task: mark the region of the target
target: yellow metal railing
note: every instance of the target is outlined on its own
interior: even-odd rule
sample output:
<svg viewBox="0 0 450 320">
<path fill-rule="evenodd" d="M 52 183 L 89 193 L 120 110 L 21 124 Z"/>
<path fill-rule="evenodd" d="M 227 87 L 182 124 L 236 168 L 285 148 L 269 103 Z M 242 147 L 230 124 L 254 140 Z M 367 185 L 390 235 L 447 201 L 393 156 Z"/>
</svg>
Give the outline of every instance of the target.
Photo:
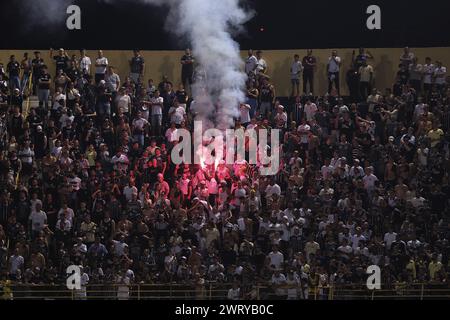
<svg viewBox="0 0 450 320">
<path fill-rule="evenodd" d="M 115 284 L 107 284 L 89 285 L 79 290 L 70 290 L 62 285 L 26 285 L 9 283 L 6 287 L 9 294 L 5 299 L 24 300 L 75 300 L 79 299 L 96 300 L 126 299 L 135 300 L 166 300 L 170 299 L 187 300 L 215 300 L 226 299 L 228 291 L 233 285 L 229 284 L 208 283 L 200 288 L 193 285 L 175 284 L 134 284 L 127 286 Z M 450 288 L 448 284 L 436 283 L 417 283 L 405 288 L 392 287 L 392 289 L 370 290 L 353 286 L 340 285 L 332 286 L 317 286 L 308 288 L 308 300 L 384 300 L 388 299 L 401 300 L 422 300 L 429 299 L 450 300 Z M 263 299 L 271 299 L 276 297 L 275 287 L 268 285 L 254 285 L 253 288 L 256 292 L 256 297 Z M 298 299 L 304 299 L 298 286 L 283 286 L 278 288 L 298 288 Z"/>
</svg>

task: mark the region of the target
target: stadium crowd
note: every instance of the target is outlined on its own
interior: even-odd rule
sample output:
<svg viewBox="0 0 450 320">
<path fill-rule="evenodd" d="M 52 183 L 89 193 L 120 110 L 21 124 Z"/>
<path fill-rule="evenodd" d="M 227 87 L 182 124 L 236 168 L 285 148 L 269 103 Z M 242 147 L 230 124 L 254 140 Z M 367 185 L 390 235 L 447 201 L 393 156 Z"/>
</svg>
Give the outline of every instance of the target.
<svg viewBox="0 0 450 320">
<path fill-rule="evenodd" d="M 174 165 L 170 158 L 176 129 L 193 127 L 191 86 L 197 76 L 194 55 L 187 49 L 180 61 L 182 65 L 181 85 L 165 77 L 160 81 L 144 82 L 145 62 L 138 49 L 130 59 L 130 74 L 119 76 L 100 50 L 92 61 L 85 50 L 71 57 L 62 49 L 48 57 L 38 52 L 19 61 L 13 55 L 7 64 L 0 66 L 0 185 L 0 268 L 2 279 L 15 284 L 37 284 L 66 283 L 66 268 L 71 265 L 82 266 L 82 291 L 89 284 L 117 284 L 117 297 L 127 299 L 132 283 L 181 283 L 193 285 L 200 297 L 207 282 L 234 284 L 228 293 L 228 299 L 252 298 L 252 287 L 259 282 L 273 288 L 274 296 L 283 299 L 307 299 L 310 287 L 366 283 L 368 265 L 380 265 L 383 289 L 401 283 L 446 283 L 450 268 L 449 162 L 450 90 L 445 67 L 429 58 L 417 57 L 407 47 L 398 61 L 398 72 L 391 88 L 375 88 L 371 54 L 362 48 L 355 52 L 347 72 L 336 50 L 331 53 L 327 67 L 329 90 L 325 95 L 314 92 L 314 78 L 325 76 L 316 73 L 316 59 L 310 49 L 303 58 L 294 56 L 289 75 L 293 94 L 289 98 L 276 97 L 276 86 L 267 75 L 268 66 L 261 51 L 249 51 L 244 70 L 249 76 L 246 102 L 241 105 L 236 127 L 281 129 L 281 168 L 275 176 L 260 176 L 256 167 L 240 159 L 233 165 L 220 164 L 203 168 L 197 165 Z M 350 96 L 340 97 L 340 74 L 344 72 Z M 29 95 L 38 96 L 39 104 L 28 109 L 26 101 Z M 56 74 L 49 74 L 47 64 L 56 64 Z"/>
</svg>

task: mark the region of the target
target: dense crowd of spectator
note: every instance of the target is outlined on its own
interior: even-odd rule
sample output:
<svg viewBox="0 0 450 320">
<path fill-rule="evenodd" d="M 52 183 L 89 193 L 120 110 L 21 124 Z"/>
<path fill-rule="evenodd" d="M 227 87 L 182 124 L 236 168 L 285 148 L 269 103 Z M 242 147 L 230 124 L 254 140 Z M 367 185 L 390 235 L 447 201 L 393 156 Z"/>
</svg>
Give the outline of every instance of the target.
<svg viewBox="0 0 450 320">
<path fill-rule="evenodd" d="M 341 97 L 340 73 L 344 71 L 342 58 L 333 50 L 327 65 L 328 94 L 317 96 L 313 85 L 316 75 L 316 59 L 310 49 L 302 59 L 295 55 L 290 71 L 292 94 L 289 98 L 278 97 L 267 71 L 270 67 L 259 50 L 255 56 L 250 49 L 244 70 L 249 76 L 246 101 L 240 107 L 241 116 L 235 127 L 281 129 L 281 168 L 275 176 L 259 176 L 253 165 L 241 160 L 232 165 L 220 163 L 216 166 L 174 165 L 170 159 L 176 129 L 192 127 L 190 87 L 196 76 L 195 58 L 188 49 L 181 59 L 183 84 L 175 84 L 165 77 L 158 83 L 151 80 L 144 83 L 145 61 L 137 49 L 131 59 L 129 76 L 118 75 L 100 50 L 92 61 L 83 49 L 78 56 L 69 56 L 63 49 L 47 58 L 37 52 L 18 61 L 15 56 L 0 71 L 0 191 L 0 275 L 14 284 L 36 284 L 65 283 L 67 266 L 82 266 L 82 284 L 116 283 L 118 298 L 127 299 L 131 283 L 180 283 L 194 285 L 199 295 L 206 282 L 234 283 L 228 294 L 229 299 L 249 298 L 254 284 L 263 283 L 272 287 L 277 298 L 308 298 L 308 287 L 366 283 L 368 265 L 380 265 L 384 289 L 399 283 L 447 283 L 450 269 L 449 160 L 450 92 L 445 66 L 427 57 L 424 64 L 406 47 L 392 86 L 382 91 L 375 87 L 371 54 L 363 49 L 354 54 L 345 78 L 351 96 Z M 38 95 L 39 105 L 28 108 L 26 102 L 28 95 Z M 50 75 L 46 64 L 56 64 L 56 74 Z"/>
</svg>

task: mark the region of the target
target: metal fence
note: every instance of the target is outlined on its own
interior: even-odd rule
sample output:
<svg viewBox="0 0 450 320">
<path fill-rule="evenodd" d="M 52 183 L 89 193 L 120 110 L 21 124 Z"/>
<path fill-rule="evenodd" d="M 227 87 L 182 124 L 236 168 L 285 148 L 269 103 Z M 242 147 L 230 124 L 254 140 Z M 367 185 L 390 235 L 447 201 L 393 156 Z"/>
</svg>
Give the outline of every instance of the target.
<svg viewBox="0 0 450 320">
<path fill-rule="evenodd" d="M 89 285 L 79 290 L 70 290 L 62 285 L 3 285 L 3 298 L 17 300 L 141 300 L 220 300 L 227 299 L 227 294 L 232 284 L 211 283 L 200 286 L 177 284 L 135 284 L 128 286 L 110 284 Z M 372 290 L 356 285 L 344 285 L 309 287 L 305 295 L 298 293 L 299 299 L 318 300 L 427 300 L 435 299 L 450 300 L 450 286 L 446 283 L 424 284 L 411 284 L 407 285 L 399 284 L 388 289 Z M 254 285 L 252 289 L 254 299 L 262 300 L 271 299 L 286 299 L 286 296 L 278 295 L 273 287 L 265 285 Z M 294 288 L 286 286 L 282 288 Z"/>
</svg>

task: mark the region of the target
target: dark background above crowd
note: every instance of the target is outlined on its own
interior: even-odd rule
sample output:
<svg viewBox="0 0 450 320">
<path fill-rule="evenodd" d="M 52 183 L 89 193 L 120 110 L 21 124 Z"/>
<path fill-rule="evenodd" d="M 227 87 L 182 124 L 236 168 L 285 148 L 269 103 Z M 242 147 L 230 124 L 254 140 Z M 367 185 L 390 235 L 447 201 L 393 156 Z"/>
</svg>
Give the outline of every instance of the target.
<svg viewBox="0 0 450 320">
<path fill-rule="evenodd" d="M 246 0 L 241 3 L 254 12 L 254 16 L 245 26 L 246 31 L 236 37 L 242 48 L 257 47 L 261 49 L 273 49 L 349 47 L 401 47 L 406 44 L 419 47 L 446 46 L 450 44 L 450 39 L 444 32 L 450 29 L 450 20 L 446 17 L 450 7 L 450 2 L 445 0 L 433 0 L 418 4 L 414 1 L 404 0 L 380 0 L 375 3 L 368 0 L 347 0 L 342 2 L 329 0 L 311 1 L 293 1 L 289 0 L 269 1 Z M 7 49 L 46 48 L 50 47 L 81 48 L 128 49 L 137 47 L 147 50 L 168 50 L 183 49 L 186 44 L 182 39 L 174 38 L 164 27 L 168 9 L 163 7 L 156 7 L 129 0 L 118 1 L 113 5 L 103 1 L 75 0 L 71 3 L 79 5 L 82 11 L 82 30 L 70 31 L 65 26 L 65 7 L 61 12 L 62 17 L 58 22 L 48 23 L 39 12 L 29 10 L 26 5 L 29 0 L 0 1 L 0 20 L 3 26 L 8 26 L 8 32 L 2 32 L 0 48 Z M 366 8 L 373 3 L 381 7 L 382 30 L 369 30 L 366 26 L 367 17 Z"/>
</svg>

